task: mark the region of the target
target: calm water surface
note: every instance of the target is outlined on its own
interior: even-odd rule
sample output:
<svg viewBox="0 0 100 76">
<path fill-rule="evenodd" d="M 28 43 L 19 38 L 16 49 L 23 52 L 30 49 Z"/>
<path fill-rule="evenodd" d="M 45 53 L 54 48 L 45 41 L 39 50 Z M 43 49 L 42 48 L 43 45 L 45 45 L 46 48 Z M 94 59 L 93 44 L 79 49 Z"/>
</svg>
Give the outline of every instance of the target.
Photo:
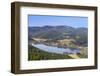
<svg viewBox="0 0 100 76">
<path fill-rule="evenodd" d="M 73 54 L 80 53 L 80 50 L 76 49 L 70 50 L 72 49 L 66 48 L 61 48 L 52 46 L 48 46 L 43 44 L 32 44 L 32 46 L 33 46 L 47 52 L 60 54 L 65 54 L 63 53 L 69 54 Z"/>
</svg>

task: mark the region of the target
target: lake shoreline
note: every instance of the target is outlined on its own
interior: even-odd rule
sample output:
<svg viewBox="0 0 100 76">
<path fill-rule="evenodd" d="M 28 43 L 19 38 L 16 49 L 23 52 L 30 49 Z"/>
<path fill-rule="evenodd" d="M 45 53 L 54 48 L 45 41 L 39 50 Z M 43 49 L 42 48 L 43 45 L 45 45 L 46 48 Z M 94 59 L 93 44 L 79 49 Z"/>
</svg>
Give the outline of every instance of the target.
<svg viewBox="0 0 100 76">
<path fill-rule="evenodd" d="M 40 49 L 45 51 L 48 52 L 54 53 L 65 54 L 76 54 L 80 53 L 80 50 L 74 49 L 73 50 L 69 48 L 58 47 L 54 46 L 50 46 L 43 44 L 32 44 L 32 46 L 33 46 Z"/>
<path fill-rule="evenodd" d="M 87 48 L 88 50 L 87 46 L 81 46 L 80 44 L 80 46 L 76 44 L 75 40 L 73 39 L 68 39 L 54 40 L 45 39 L 37 38 L 32 38 L 30 42 L 28 43 L 38 44 L 42 44 L 48 46 L 60 48 L 64 48 L 64 49 L 68 48 L 72 50 L 76 50 L 74 49 L 79 50 L 81 51 L 76 54 L 80 54 L 81 58 L 82 57 L 88 57 L 88 53 Z M 65 52 L 64 52 L 63 54 L 69 54 Z M 52 50 L 52 49 L 51 48 L 51 50 Z M 82 55 L 83 56 L 81 56 L 81 55 Z"/>
</svg>

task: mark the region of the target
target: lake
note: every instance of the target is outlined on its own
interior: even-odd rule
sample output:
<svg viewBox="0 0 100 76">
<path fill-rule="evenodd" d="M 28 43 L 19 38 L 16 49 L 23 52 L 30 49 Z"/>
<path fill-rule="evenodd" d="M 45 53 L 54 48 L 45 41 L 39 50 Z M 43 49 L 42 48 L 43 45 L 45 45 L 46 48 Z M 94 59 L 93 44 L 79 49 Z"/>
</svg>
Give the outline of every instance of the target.
<svg viewBox="0 0 100 76">
<path fill-rule="evenodd" d="M 54 53 L 61 54 L 75 54 L 80 53 L 80 50 L 76 49 L 73 49 L 73 50 L 69 48 L 61 48 L 52 46 L 48 46 L 43 44 L 33 44 L 31 45 L 46 52 Z"/>
</svg>

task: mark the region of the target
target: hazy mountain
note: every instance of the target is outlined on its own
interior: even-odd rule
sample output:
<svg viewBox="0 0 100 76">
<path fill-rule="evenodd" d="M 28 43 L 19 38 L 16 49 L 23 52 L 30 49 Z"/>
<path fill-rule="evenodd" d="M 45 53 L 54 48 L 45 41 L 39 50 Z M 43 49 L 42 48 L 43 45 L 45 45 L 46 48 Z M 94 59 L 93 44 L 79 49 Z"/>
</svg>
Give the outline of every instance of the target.
<svg viewBox="0 0 100 76">
<path fill-rule="evenodd" d="M 79 28 L 75 28 L 70 26 L 63 26 L 65 25 L 61 26 L 63 25 L 59 26 L 50 26 L 48 25 L 47 27 L 47 25 L 43 27 L 30 27 L 28 28 L 29 38 L 36 37 L 34 38 L 39 38 L 54 39 L 62 39 L 69 38 L 73 38 L 79 43 L 87 43 L 87 42 L 88 36 L 87 38 L 88 34 L 87 36 L 88 32 L 88 29 L 83 27 Z"/>
</svg>

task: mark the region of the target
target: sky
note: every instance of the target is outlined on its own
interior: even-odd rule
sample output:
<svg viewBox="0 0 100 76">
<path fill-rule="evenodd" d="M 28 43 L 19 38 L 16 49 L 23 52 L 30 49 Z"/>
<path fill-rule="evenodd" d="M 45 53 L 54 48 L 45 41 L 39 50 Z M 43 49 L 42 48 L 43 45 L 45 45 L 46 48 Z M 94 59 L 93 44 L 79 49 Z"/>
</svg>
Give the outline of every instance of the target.
<svg viewBox="0 0 100 76">
<path fill-rule="evenodd" d="M 29 15 L 28 18 L 28 26 L 31 27 L 42 27 L 47 25 L 54 26 L 59 26 L 64 25 L 73 27 L 77 28 L 82 27 L 88 27 L 88 17 L 84 17 L 74 16 L 53 16 L 47 15 L 49 16 L 45 15 Z"/>
</svg>

